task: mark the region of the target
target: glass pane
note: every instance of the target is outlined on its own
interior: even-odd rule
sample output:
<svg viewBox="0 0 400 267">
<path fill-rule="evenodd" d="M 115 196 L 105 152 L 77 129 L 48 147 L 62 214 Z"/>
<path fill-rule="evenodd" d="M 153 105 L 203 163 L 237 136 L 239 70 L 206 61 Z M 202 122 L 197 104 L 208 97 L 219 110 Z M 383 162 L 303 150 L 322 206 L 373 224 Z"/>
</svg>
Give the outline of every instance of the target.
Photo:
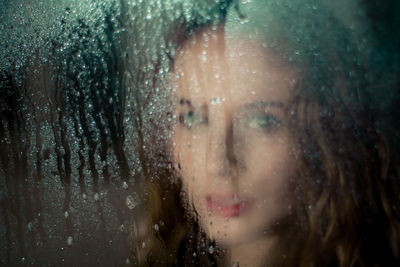
<svg viewBox="0 0 400 267">
<path fill-rule="evenodd" d="M 400 6 L 396 1 L 262 0 L 197 1 L 193 0 L 90 0 L 38 1 L 32 2 L 17 0 L 0 2 L 0 204 L 0 265 L 169 266 L 370 266 L 397 266 L 400 260 L 399 167 L 399 72 L 400 64 L 398 18 Z"/>
</svg>

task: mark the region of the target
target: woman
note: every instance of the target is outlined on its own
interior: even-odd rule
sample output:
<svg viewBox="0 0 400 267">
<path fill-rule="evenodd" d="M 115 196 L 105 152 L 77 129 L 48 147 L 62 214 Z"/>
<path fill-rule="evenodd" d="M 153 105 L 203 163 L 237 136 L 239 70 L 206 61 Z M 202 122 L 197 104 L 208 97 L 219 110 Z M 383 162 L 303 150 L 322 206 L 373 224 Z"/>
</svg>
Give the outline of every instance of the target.
<svg viewBox="0 0 400 267">
<path fill-rule="evenodd" d="M 294 0 L 290 5 L 268 1 L 248 4 L 229 9 L 222 21 L 191 28 L 184 38 L 178 38 L 178 49 L 171 72 L 172 97 L 174 105 L 172 130 L 169 149 L 173 164 L 173 170 L 157 171 L 157 178 L 148 181 L 147 218 L 138 224 L 135 230 L 138 237 L 134 260 L 144 265 L 153 264 L 264 266 L 394 266 L 398 264 L 400 239 L 398 184 L 399 170 L 395 148 L 390 148 L 397 140 L 388 138 L 390 118 L 381 119 L 383 108 L 374 104 L 374 87 L 379 87 L 374 76 L 380 72 L 372 67 L 374 52 L 362 55 L 358 52 L 357 33 L 350 34 L 351 22 L 336 17 L 330 8 L 322 6 L 305 6 Z M 177 177 L 172 183 L 170 177 Z"/>
</svg>

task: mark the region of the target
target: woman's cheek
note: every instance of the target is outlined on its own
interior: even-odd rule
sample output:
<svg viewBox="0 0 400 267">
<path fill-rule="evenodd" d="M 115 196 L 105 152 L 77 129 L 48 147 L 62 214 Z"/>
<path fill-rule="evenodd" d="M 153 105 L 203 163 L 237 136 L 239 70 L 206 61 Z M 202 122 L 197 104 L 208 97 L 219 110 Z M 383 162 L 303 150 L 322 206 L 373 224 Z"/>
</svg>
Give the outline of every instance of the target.
<svg viewBox="0 0 400 267">
<path fill-rule="evenodd" d="M 183 190 L 187 193 L 189 200 L 193 202 L 192 204 L 197 210 L 203 206 L 204 206 L 201 200 L 206 192 L 203 191 L 206 189 L 210 189 L 210 177 L 207 177 L 207 163 L 206 152 L 207 146 L 203 139 L 196 137 L 191 139 L 191 141 L 180 144 L 181 150 L 179 154 L 180 162 L 180 168 L 179 173 L 181 177 L 183 186 Z"/>
<path fill-rule="evenodd" d="M 252 138 L 252 144 L 247 147 L 245 154 L 245 159 L 247 172 L 246 176 L 247 184 L 256 191 L 263 189 L 269 194 L 272 194 L 278 197 L 284 193 L 286 194 L 290 179 L 295 173 L 295 160 L 292 152 L 293 146 L 289 134 L 286 132 L 281 133 L 283 134 L 261 138 Z"/>
</svg>

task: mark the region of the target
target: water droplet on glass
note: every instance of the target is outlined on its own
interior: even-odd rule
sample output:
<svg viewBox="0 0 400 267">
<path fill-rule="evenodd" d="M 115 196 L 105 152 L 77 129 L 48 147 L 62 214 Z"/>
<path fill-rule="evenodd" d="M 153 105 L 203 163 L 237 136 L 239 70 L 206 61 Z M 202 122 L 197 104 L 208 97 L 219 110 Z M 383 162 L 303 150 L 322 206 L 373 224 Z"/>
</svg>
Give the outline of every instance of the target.
<svg viewBox="0 0 400 267">
<path fill-rule="evenodd" d="M 126 204 L 129 209 L 131 209 L 131 210 L 135 208 L 137 204 L 136 203 L 134 199 L 131 195 L 128 195 L 126 198 Z"/>
<path fill-rule="evenodd" d="M 69 212 L 67 211 L 64 212 L 64 217 L 67 218 L 69 217 Z"/>
<path fill-rule="evenodd" d="M 154 227 L 155 231 L 159 231 L 159 228 L 158 224 L 155 224 Z"/>
<path fill-rule="evenodd" d="M 210 100 L 210 104 L 212 104 L 212 105 L 221 103 L 221 98 L 219 97 L 215 97 L 217 98 L 213 98 Z"/>
<path fill-rule="evenodd" d="M 72 236 L 68 236 L 67 241 L 67 243 L 70 247 L 72 244 L 73 239 Z"/>
<path fill-rule="evenodd" d="M 208 250 L 209 253 L 212 254 L 214 253 L 215 249 L 212 245 L 211 245 Z"/>
<path fill-rule="evenodd" d="M 128 184 L 125 180 L 122 185 L 123 190 L 124 189 L 128 189 Z"/>
<path fill-rule="evenodd" d="M 34 226 L 32 222 L 29 222 L 27 225 L 28 230 L 31 231 L 33 230 L 33 226 Z"/>
<path fill-rule="evenodd" d="M 123 224 L 121 225 L 120 225 L 119 229 L 122 233 L 125 229 L 125 226 Z"/>
</svg>

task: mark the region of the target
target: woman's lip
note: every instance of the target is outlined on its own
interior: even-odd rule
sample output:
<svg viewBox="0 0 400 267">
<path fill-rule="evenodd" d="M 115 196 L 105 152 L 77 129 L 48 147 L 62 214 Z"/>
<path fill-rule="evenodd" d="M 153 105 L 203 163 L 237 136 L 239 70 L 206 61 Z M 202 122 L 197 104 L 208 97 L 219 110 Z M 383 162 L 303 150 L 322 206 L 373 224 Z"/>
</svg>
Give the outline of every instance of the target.
<svg viewBox="0 0 400 267">
<path fill-rule="evenodd" d="M 211 211 L 213 215 L 224 217 L 237 217 L 245 213 L 250 210 L 253 200 L 246 198 L 241 198 L 236 195 L 228 196 L 212 195 L 206 196 L 207 209 Z"/>
</svg>

